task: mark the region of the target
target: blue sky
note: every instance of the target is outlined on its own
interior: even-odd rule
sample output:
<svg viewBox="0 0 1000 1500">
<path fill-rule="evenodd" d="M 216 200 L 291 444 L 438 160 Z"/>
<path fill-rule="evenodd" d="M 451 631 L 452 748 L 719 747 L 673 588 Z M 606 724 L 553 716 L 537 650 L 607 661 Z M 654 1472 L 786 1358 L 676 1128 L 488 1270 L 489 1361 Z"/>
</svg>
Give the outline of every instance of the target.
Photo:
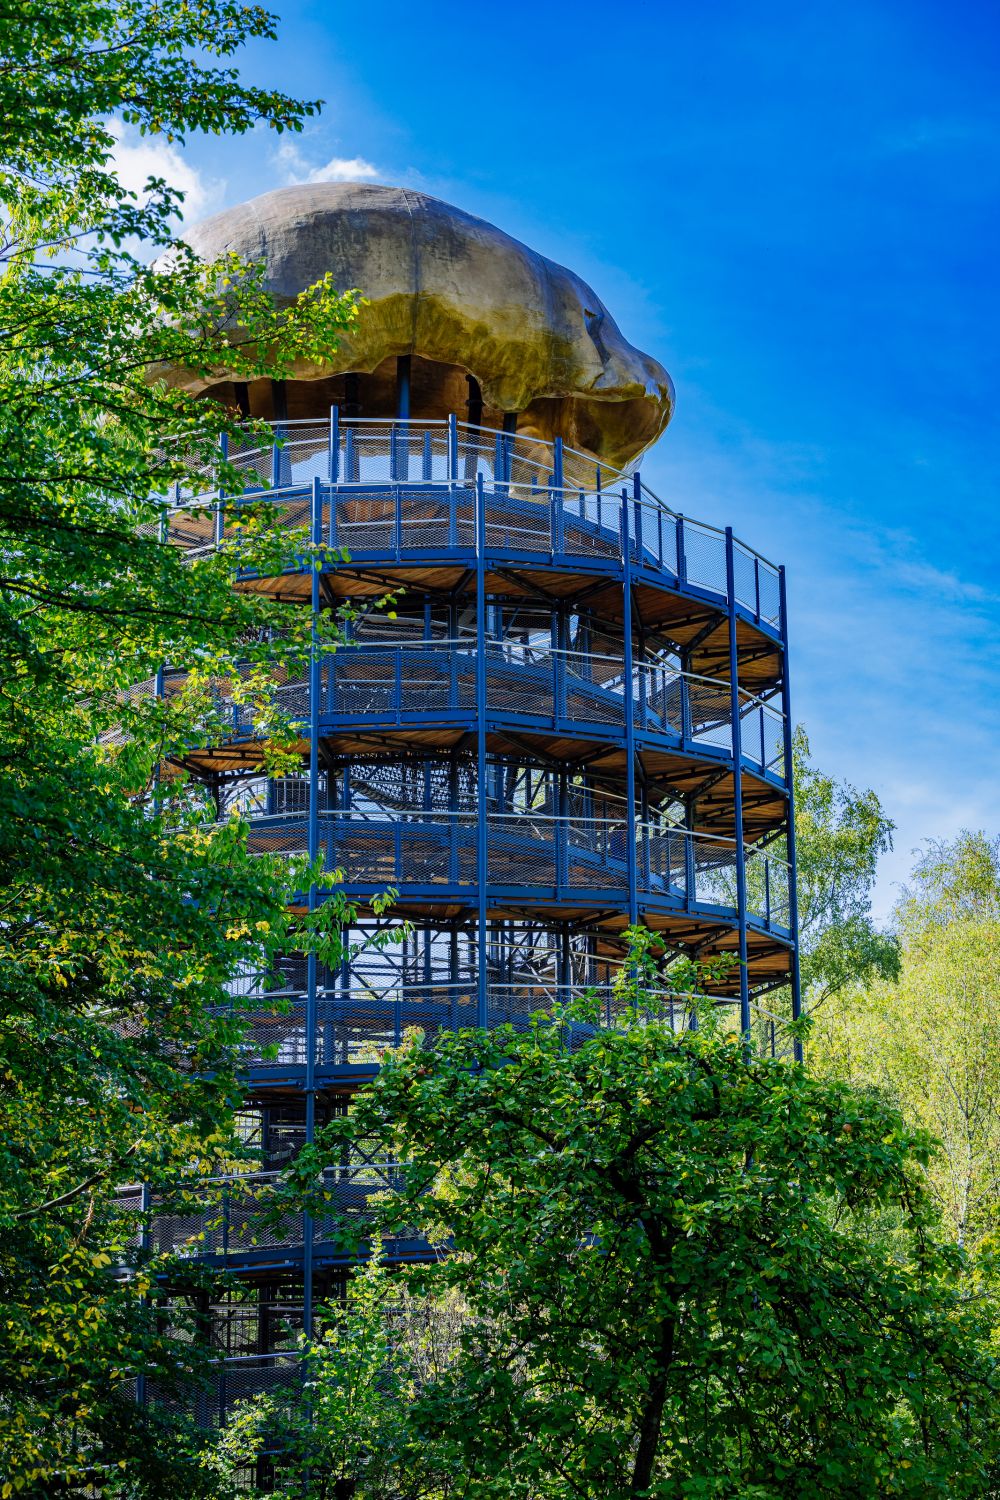
<svg viewBox="0 0 1000 1500">
<path fill-rule="evenodd" d="M 768 3 L 511 3 L 501 8 L 452 4 L 335 6 L 316 0 L 272 0 L 281 15 L 280 43 L 255 47 L 242 63 L 245 77 L 328 102 L 319 121 L 295 139 L 258 133 L 243 142 L 192 140 L 174 167 L 196 216 L 310 175 L 401 183 L 435 194 L 489 219 L 589 279 L 630 338 L 666 363 L 679 391 L 675 421 L 643 466 L 644 479 L 677 509 L 725 525 L 789 569 L 794 708 L 824 769 L 877 789 L 899 830 L 880 882 L 878 908 L 885 913 L 920 841 L 970 826 L 1000 829 L 1000 543 L 997 524 L 998 226 L 1000 195 L 999 13 L 987 3 Z M 122 169 L 138 170 L 151 153 L 125 137 Z"/>
</svg>

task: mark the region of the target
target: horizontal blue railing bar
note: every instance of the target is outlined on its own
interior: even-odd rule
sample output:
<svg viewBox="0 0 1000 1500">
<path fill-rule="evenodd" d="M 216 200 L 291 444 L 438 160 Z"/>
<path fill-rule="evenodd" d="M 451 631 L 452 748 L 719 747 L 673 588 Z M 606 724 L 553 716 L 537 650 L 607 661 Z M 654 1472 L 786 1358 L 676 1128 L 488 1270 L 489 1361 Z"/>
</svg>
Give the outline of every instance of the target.
<svg viewBox="0 0 1000 1500">
<path fill-rule="evenodd" d="M 671 748 L 731 760 L 732 704 L 729 683 L 677 670 L 660 662 L 635 663 L 630 694 L 622 661 L 609 657 L 523 645 L 515 641 L 488 640 L 486 656 L 487 723 L 523 723 L 561 733 L 595 733 L 623 744 L 627 704 L 631 702 L 636 734 L 670 741 Z M 431 725 L 458 717 L 471 724 L 476 718 L 475 641 L 466 639 L 397 644 L 388 642 L 350 644 L 320 662 L 320 727 L 323 734 L 356 725 Z M 785 784 L 783 715 L 770 703 L 744 691 L 739 693 L 743 762 Z M 301 668 L 275 679 L 274 703 L 295 725 L 307 726 L 311 709 L 309 673 Z M 257 730 L 253 705 L 234 699 L 231 684 L 213 695 L 215 709 L 225 734 L 252 740 Z M 165 672 L 158 688 L 168 695 L 183 688 L 185 674 Z M 130 695 L 154 695 L 159 685 L 153 679 L 130 690 Z"/>
<path fill-rule="evenodd" d="M 320 988 L 313 1046 L 317 1066 L 376 1066 L 386 1050 L 410 1038 L 430 1042 L 439 1031 L 452 1031 L 477 1026 L 477 978 L 415 982 L 364 981 L 356 975 Z M 490 1028 L 508 1024 L 521 1031 L 529 1026 L 533 1015 L 550 1014 L 555 1005 L 577 1001 L 585 992 L 594 1004 L 596 1024 L 607 1027 L 615 1025 L 625 1005 L 617 979 L 566 984 L 537 973 L 502 977 L 488 965 L 486 1023 Z M 245 1064 L 303 1067 L 307 1059 L 309 1034 L 305 1025 L 305 993 L 301 990 L 270 990 L 261 978 L 248 979 L 233 1000 L 234 1011 L 248 1026 L 243 1049 Z M 663 989 L 658 998 L 658 1008 L 676 1030 L 688 1026 L 690 1017 L 690 997 Z"/>
<path fill-rule="evenodd" d="M 725 533 L 670 509 L 634 476 L 617 473 L 565 448 L 558 467 L 551 444 L 459 424 L 339 421 L 336 452 L 324 423 L 289 423 L 281 425 L 278 445 L 264 444 L 252 433 L 244 447 L 230 443 L 229 460 L 247 479 L 242 494 L 214 500 L 218 515 L 206 512 L 207 489 L 216 487 L 217 473 L 202 470 L 194 484 L 165 498 L 168 533 L 177 544 L 196 552 L 214 547 L 243 500 L 272 501 L 286 508 L 289 528 L 307 525 L 313 481 L 319 480 L 323 499 L 322 539 L 328 546 L 346 549 L 357 561 L 377 556 L 400 560 L 424 553 L 501 552 L 515 558 L 570 557 L 591 567 L 619 565 L 626 543 L 635 566 L 655 578 L 708 597 L 729 599 Z M 780 570 L 744 543 L 735 541 L 732 596 L 739 608 L 768 630 L 781 631 Z M 474 489 L 478 474 L 486 487 L 485 536 L 477 539 Z M 554 482 L 559 467 L 564 482 Z"/>
<path fill-rule="evenodd" d="M 560 894 L 623 902 L 628 890 L 629 840 L 634 838 L 639 889 L 644 897 L 666 898 L 690 910 L 702 908 L 716 914 L 736 911 L 736 844 L 731 840 L 677 828 L 610 818 L 560 817 L 525 810 L 487 813 L 487 888 L 495 893 Z M 422 891 L 447 900 L 447 891 L 468 892 L 478 886 L 477 813 L 415 810 L 393 814 L 353 810 L 319 813 L 319 851 L 328 870 L 346 870 L 345 890 L 378 890 L 392 885 L 404 893 Z M 747 871 L 747 912 L 766 927 L 788 927 L 788 864 L 768 852 L 749 846 L 745 851 Z M 302 812 L 250 817 L 247 842 L 252 852 L 301 857 L 307 848 L 308 820 Z"/>
</svg>

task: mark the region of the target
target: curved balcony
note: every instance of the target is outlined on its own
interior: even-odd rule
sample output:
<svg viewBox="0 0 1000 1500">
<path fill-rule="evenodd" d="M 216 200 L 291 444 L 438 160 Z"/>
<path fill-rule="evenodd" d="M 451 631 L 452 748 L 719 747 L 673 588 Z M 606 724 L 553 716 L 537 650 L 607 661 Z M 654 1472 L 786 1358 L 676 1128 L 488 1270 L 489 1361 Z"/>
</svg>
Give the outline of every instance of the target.
<svg viewBox="0 0 1000 1500">
<path fill-rule="evenodd" d="M 279 1171 L 254 1172 L 231 1178 L 216 1178 L 194 1186 L 182 1201 L 157 1202 L 155 1194 L 149 1206 L 155 1213 L 149 1243 L 156 1253 L 240 1263 L 266 1263 L 293 1258 L 300 1254 L 306 1234 L 311 1232 L 314 1242 L 326 1244 L 334 1254 L 338 1218 L 365 1225 L 373 1218 L 371 1199 L 399 1187 L 403 1168 L 396 1162 L 379 1161 L 328 1170 L 324 1175 L 324 1189 L 329 1195 L 329 1212 L 311 1222 L 300 1213 L 290 1213 L 271 1223 L 271 1194 L 282 1178 Z"/>
<path fill-rule="evenodd" d="M 166 507 L 167 536 L 193 555 L 215 548 L 242 501 L 272 502 L 282 507 L 282 525 L 349 553 L 351 565 L 453 563 L 483 554 L 490 563 L 505 567 L 538 564 L 620 575 L 624 557 L 640 578 L 737 612 L 773 637 L 783 636 L 780 570 L 735 538 L 730 549 L 725 532 L 672 511 L 634 476 L 612 473 L 564 447 L 451 422 L 333 420 L 328 424 L 301 422 L 277 425 L 274 445 L 262 445 L 255 433 L 242 445 L 231 445 L 228 458 L 247 478 L 242 494 L 207 504 L 204 491 L 215 487 L 216 475 L 203 471 L 188 489 L 178 486 Z"/>
<path fill-rule="evenodd" d="M 502 739 L 505 728 L 546 750 L 553 742 L 577 741 L 591 764 L 597 763 L 588 747 L 604 742 L 610 752 L 623 750 L 630 703 L 637 750 L 732 764 L 732 697 L 729 683 L 680 671 L 669 663 L 645 660 L 633 666 L 630 684 L 620 658 L 507 641 L 486 640 L 486 705 L 488 734 Z M 320 665 L 319 735 L 337 746 L 417 731 L 422 750 L 448 749 L 477 722 L 476 640 L 465 637 L 401 644 L 386 642 L 352 644 L 325 658 Z M 783 789 L 786 785 L 784 715 L 771 703 L 739 688 L 741 754 L 745 768 Z M 246 745 L 253 763 L 257 732 L 252 706 L 235 700 L 224 684 L 214 699 L 231 747 Z M 307 671 L 276 680 L 275 701 L 302 735 L 309 733 L 312 705 Z M 185 674 L 166 672 L 162 689 L 168 696 L 184 687 Z M 157 684 L 152 680 L 131 691 L 131 697 L 154 694 Z"/>
<path fill-rule="evenodd" d="M 389 1050 L 411 1039 L 430 1045 L 438 1033 L 480 1025 L 476 978 L 470 974 L 461 979 L 403 982 L 396 976 L 351 974 L 345 977 L 332 974 L 318 985 L 314 1024 L 310 1024 L 304 982 L 275 989 L 250 976 L 233 1000 L 247 1030 L 242 1047 L 242 1061 L 254 1086 L 284 1084 L 295 1094 L 310 1059 L 322 1076 L 349 1077 L 374 1070 Z M 528 1028 L 533 1017 L 576 1000 L 585 992 L 597 1003 L 599 1025 L 614 1026 L 624 1006 L 616 979 L 559 982 L 554 954 L 552 972 L 499 976 L 490 964 L 481 1023 L 490 1028 L 509 1025 L 520 1031 Z M 665 989 L 659 994 L 663 1012 L 677 1031 L 690 1023 L 690 1007 L 683 995 Z M 782 1022 L 752 1001 L 752 1016 L 775 1035 Z M 719 1004 L 729 1004 L 732 997 L 721 993 Z"/>
<path fill-rule="evenodd" d="M 619 818 L 558 816 L 529 810 L 490 811 L 485 814 L 485 880 L 490 903 L 498 908 L 551 903 L 563 908 L 621 907 L 629 889 L 630 861 L 634 860 L 637 886 L 649 912 L 673 909 L 736 921 L 736 841 L 652 822 L 635 822 L 623 812 Z M 326 869 L 344 871 L 344 890 L 364 900 L 389 887 L 398 889 L 400 906 L 468 900 L 480 882 L 479 813 L 411 810 L 351 811 L 321 811 L 318 820 L 318 846 Z M 746 846 L 747 914 L 756 925 L 788 937 L 788 875 L 785 861 L 752 846 Z M 250 851 L 292 856 L 304 855 L 309 843 L 308 817 L 295 813 L 250 818 L 248 840 Z"/>
<path fill-rule="evenodd" d="M 566 968 L 568 944 L 621 954 L 623 928 L 639 919 L 661 934 L 663 954 L 741 955 L 737 979 L 718 993 L 739 996 L 744 1019 L 753 996 L 795 976 L 793 902 L 784 850 L 792 818 L 782 573 L 732 536 L 674 513 L 633 477 L 612 473 L 564 447 L 448 422 L 341 421 L 334 410 L 329 422 L 285 423 L 264 446 L 254 432 L 228 454 L 240 477 L 240 494 L 198 500 L 219 474 L 205 472 L 165 508 L 166 536 L 195 555 L 238 537 L 241 507 L 270 503 L 289 540 L 289 566 L 274 579 L 241 574 L 241 582 L 318 611 L 400 590 L 404 616 L 393 628 L 376 613 L 363 624 L 360 639 L 312 664 L 275 668 L 275 692 L 303 759 L 303 773 L 279 786 L 261 776 L 262 725 L 237 691 L 221 683 L 204 727 L 220 740 L 181 757 L 189 770 L 210 776 L 217 803 L 246 813 L 250 848 L 282 855 L 317 851 L 361 905 L 390 886 L 424 948 L 423 981 L 372 994 L 353 962 L 335 984 L 310 989 L 311 1018 L 301 1011 L 302 990 L 290 992 L 288 1018 L 270 1032 L 286 1061 L 299 1046 L 318 1064 L 354 1060 L 399 1030 L 522 1018 L 578 987 Z M 510 969 L 511 930 L 535 923 L 564 947 L 544 972 Z M 435 945 L 446 930 L 470 951 L 443 961 Z M 185 679 L 167 669 L 158 689 L 170 696 Z"/>
</svg>

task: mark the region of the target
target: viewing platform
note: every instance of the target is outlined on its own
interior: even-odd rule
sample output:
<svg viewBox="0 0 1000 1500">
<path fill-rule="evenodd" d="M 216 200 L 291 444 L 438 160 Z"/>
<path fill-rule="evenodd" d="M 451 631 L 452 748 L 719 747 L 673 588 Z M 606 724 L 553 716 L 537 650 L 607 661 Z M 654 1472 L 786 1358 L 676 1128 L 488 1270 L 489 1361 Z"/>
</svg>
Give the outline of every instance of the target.
<svg viewBox="0 0 1000 1500">
<path fill-rule="evenodd" d="M 224 1421 L 235 1399 L 297 1379 L 295 1332 L 312 1329 L 318 1302 L 341 1296 L 378 1194 L 399 1187 L 401 1164 L 369 1160 L 362 1141 L 326 1179 L 331 1212 L 270 1223 L 265 1200 L 284 1167 L 376 1074 L 388 1051 L 402 1044 L 430 1047 L 444 1030 L 527 1026 L 586 996 L 586 1019 L 562 1019 L 568 1046 L 621 1020 L 633 928 L 651 933 L 645 997 L 678 1033 L 693 1024 L 695 983 L 751 1045 L 778 1056 L 797 1050 L 785 1024 L 800 1012 L 785 573 L 733 534 L 671 509 L 642 483 L 639 460 L 670 422 L 675 392 L 665 367 L 629 343 L 592 287 L 494 227 L 422 194 L 364 184 L 311 184 L 257 198 L 190 231 L 192 247 L 208 259 L 232 252 L 259 263 L 280 306 L 324 276 L 366 297 L 335 347 L 297 361 L 280 379 L 174 369 L 168 378 L 243 424 L 214 463 L 162 495 L 152 532 L 196 563 L 223 547 L 234 560 L 235 587 L 288 603 L 313 645 L 293 655 L 276 640 L 268 664 L 272 705 L 254 707 L 247 660 L 198 683 L 198 716 L 173 761 L 198 785 L 213 818 L 241 817 L 251 852 L 313 862 L 353 908 L 341 962 L 328 965 L 293 951 L 230 981 L 230 1007 L 243 1018 L 241 1133 L 256 1172 L 193 1186 L 188 1202 L 157 1201 L 148 1244 L 178 1255 L 176 1296 L 194 1304 L 220 1355 L 212 1391 L 195 1398 L 204 1425 Z M 176 697 L 197 664 L 168 662 L 129 698 Z M 272 531 L 281 565 L 254 573 L 243 540 L 245 521 Z M 265 751 L 274 709 L 292 762 L 270 775 Z M 384 1248 L 392 1262 L 427 1258 L 431 1247 L 402 1235 Z M 318 881 L 290 900 L 296 911 L 318 908 L 331 887 Z"/>
</svg>

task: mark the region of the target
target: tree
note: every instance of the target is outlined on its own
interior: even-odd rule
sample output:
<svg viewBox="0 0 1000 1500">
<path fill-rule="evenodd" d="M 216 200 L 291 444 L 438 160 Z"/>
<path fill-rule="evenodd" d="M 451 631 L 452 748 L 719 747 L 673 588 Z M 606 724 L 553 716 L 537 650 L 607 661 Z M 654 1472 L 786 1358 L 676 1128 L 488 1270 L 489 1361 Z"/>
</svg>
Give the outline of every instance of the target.
<svg viewBox="0 0 1000 1500">
<path fill-rule="evenodd" d="M 289 1189 L 321 1209 L 323 1171 L 353 1139 L 380 1139 L 386 1152 L 409 1163 L 406 1189 L 382 1210 L 383 1233 L 414 1225 L 448 1254 L 411 1276 L 431 1295 L 457 1291 L 471 1310 L 455 1360 L 416 1394 L 410 1419 L 425 1448 L 465 1497 L 648 1497 L 985 1496 L 997 1486 L 997 1449 L 990 1413 L 997 1380 L 960 1289 L 961 1252 L 934 1241 L 934 1212 L 922 1180 L 931 1142 L 890 1107 L 788 1063 L 752 1059 L 706 1006 L 699 1029 L 675 1034 L 640 984 L 618 1030 L 586 1032 L 597 1015 L 586 1007 L 535 1020 L 529 1030 L 466 1031 L 393 1056 L 347 1120 L 333 1123 L 298 1161 Z M 899 1223 L 893 1254 L 868 1230 L 868 1218 L 888 1213 Z M 344 1221 L 345 1238 L 366 1233 Z"/>
<path fill-rule="evenodd" d="M 418 1381 L 426 1377 L 427 1355 L 435 1356 L 433 1329 L 419 1328 L 427 1305 L 416 1304 L 386 1267 L 376 1246 L 372 1256 L 351 1274 L 345 1303 L 320 1309 L 316 1338 L 299 1338 L 303 1378 L 294 1380 L 283 1392 L 255 1397 L 237 1406 L 229 1424 L 202 1462 L 218 1479 L 223 1492 L 238 1498 L 259 1493 L 254 1482 L 242 1480 L 262 1450 L 272 1453 L 276 1480 L 304 1500 L 438 1500 L 447 1492 L 447 1477 L 436 1470 L 410 1418 Z M 436 1306 L 433 1316 L 440 1320 L 444 1309 Z"/>
<path fill-rule="evenodd" d="M 335 963 L 342 906 L 335 893 L 315 917 L 293 918 L 284 903 L 320 875 L 305 865 L 250 856 L 239 818 L 227 818 L 201 786 L 159 769 L 220 735 L 219 692 L 253 704 L 272 766 L 289 765 L 286 726 L 268 698 L 275 656 L 301 661 L 315 643 L 298 613 L 232 586 L 237 566 L 313 565 L 310 543 L 273 512 L 242 511 L 220 549 L 190 561 L 160 537 L 160 496 L 181 480 L 212 498 L 236 479 L 219 454 L 219 429 L 235 431 L 236 415 L 195 399 L 162 376 L 171 366 L 205 377 L 283 375 L 297 357 L 321 358 L 354 315 L 354 300 L 321 283 L 281 309 L 268 296 L 258 267 L 200 264 L 171 237 L 179 195 L 161 180 L 134 196 L 112 174 L 113 120 L 173 140 L 192 130 L 296 129 L 317 106 L 242 85 L 228 60 L 247 40 L 274 35 L 274 18 L 258 7 L 213 0 L 193 8 L 181 0 L 29 0 L 4 15 L 0 81 L 0 750 L 0 1260 L 0 1495 L 195 1493 L 209 1484 L 164 1410 L 144 1413 L 129 1397 L 140 1369 L 169 1390 L 196 1379 L 205 1350 L 196 1330 L 162 1292 L 170 1266 L 140 1246 L 144 1212 L 118 1190 L 143 1179 L 168 1202 L 197 1175 L 246 1160 L 231 1119 L 242 1026 L 230 1000 L 231 981 L 248 971 L 267 974 L 279 953 L 312 948 Z M 183 673 L 177 696 L 157 698 L 151 680 L 164 663 Z M 337 640 L 337 622 L 324 622 L 320 640 Z"/>
<path fill-rule="evenodd" d="M 910 885 L 902 892 L 894 917 L 901 953 L 900 979 L 846 988 L 822 1014 L 813 1040 L 817 1066 L 864 1086 L 875 1086 L 940 1142 L 940 1149 L 927 1164 L 928 1180 L 948 1232 L 958 1244 L 973 1248 L 1000 1228 L 1000 1017 L 997 1013 L 996 954 L 1000 945 L 1000 841 L 981 833 L 962 833 L 954 842 L 930 844 L 915 867 Z"/>
<path fill-rule="evenodd" d="M 879 856 L 891 849 L 893 826 L 873 789 L 860 792 L 847 782 L 838 782 L 812 764 L 808 739 L 801 725 L 793 737 L 793 771 L 795 791 L 801 970 L 804 1007 L 812 1012 L 849 984 L 894 978 L 898 972 L 898 952 L 895 937 L 878 929 L 871 916 L 871 899 Z"/>
</svg>

